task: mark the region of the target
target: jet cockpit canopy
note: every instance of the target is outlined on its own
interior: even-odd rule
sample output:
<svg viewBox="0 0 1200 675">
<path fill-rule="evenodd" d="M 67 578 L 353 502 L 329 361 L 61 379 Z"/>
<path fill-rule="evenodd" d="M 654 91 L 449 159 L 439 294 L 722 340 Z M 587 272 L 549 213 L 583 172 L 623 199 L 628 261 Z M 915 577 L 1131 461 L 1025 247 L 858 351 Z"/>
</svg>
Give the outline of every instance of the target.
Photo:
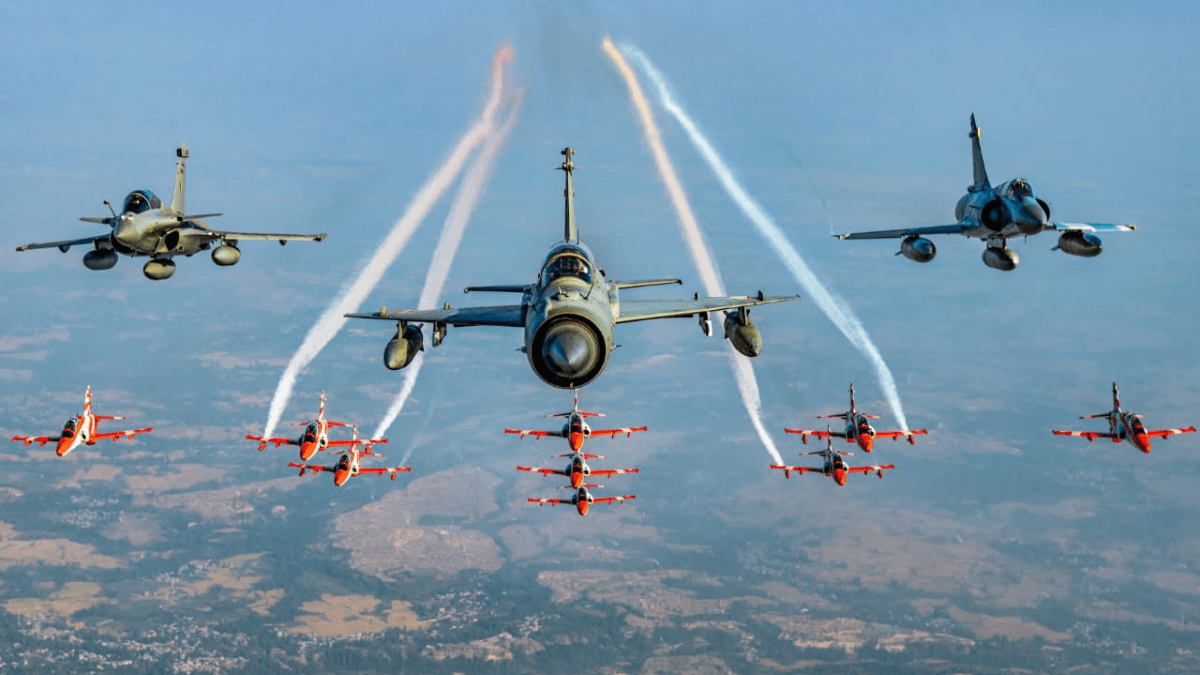
<svg viewBox="0 0 1200 675">
<path fill-rule="evenodd" d="M 122 213 L 137 214 L 152 209 L 157 209 L 162 207 L 162 201 L 149 190 L 137 190 L 128 194 L 125 199 Z"/>
<path fill-rule="evenodd" d="M 540 284 L 544 286 L 559 277 L 576 277 L 590 286 L 593 282 L 594 266 L 592 262 L 590 251 L 585 247 L 576 243 L 562 243 L 551 249 L 543 265 Z"/>
<path fill-rule="evenodd" d="M 1019 200 L 1032 196 L 1033 192 L 1029 183 L 1025 179 L 1017 178 L 1003 185 L 1000 191 L 1001 195 L 1007 198 Z"/>
</svg>

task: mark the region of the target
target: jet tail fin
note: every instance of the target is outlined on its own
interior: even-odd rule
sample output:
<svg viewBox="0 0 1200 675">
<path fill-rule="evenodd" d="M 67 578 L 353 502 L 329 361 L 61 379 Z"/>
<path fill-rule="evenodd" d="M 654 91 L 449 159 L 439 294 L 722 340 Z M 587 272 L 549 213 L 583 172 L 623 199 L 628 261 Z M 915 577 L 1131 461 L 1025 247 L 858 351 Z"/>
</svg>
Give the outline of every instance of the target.
<svg viewBox="0 0 1200 675">
<path fill-rule="evenodd" d="M 170 208 L 177 213 L 185 213 L 185 193 L 186 171 L 186 161 L 189 155 L 188 149 L 185 141 L 176 151 L 178 162 L 172 198 L 170 204 Z"/>
<path fill-rule="evenodd" d="M 1119 394 L 1116 382 L 1114 381 L 1112 385 L 1113 404 L 1114 410 L 1121 410 Z"/>
<path fill-rule="evenodd" d="M 968 188 L 970 192 L 975 192 L 988 189 L 991 187 L 987 174 L 980 144 L 981 131 L 976 122 L 972 112 L 970 119 L 971 130 L 969 136 L 972 141 L 973 167 L 973 177 L 974 183 Z"/>
<path fill-rule="evenodd" d="M 564 195 L 565 199 L 564 226 L 564 237 L 567 242 L 577 242 L 578 238 L 573 201 L 574 196 L 572 174 L 575 167 L 572 160 L 574 151 L 569 146 L 560 152 L 565 158 L 558 169 L 565 172 L 565 184 Z"/>
</svg>

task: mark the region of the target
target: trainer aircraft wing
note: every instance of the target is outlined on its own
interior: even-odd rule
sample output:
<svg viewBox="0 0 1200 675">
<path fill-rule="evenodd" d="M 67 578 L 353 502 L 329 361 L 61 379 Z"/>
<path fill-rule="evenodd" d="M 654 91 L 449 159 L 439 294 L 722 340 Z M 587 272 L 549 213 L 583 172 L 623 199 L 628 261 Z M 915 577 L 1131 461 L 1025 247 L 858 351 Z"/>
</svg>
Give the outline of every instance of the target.
<svg viewBox="0 0 1200 675">
<path fill-rule="evenodd" d="M 679 300 L 651 300 L 619 301 L 619 314 L 614 323 L 621 323 L 673 317 L 688 317 L 708 312 L 769 304 L 796 299 L 800 296 L 760 297 L 710 297 Z"/>
<path fill-rule="evenodd" d="M 898 440 L 899 438 L 906 437 L 910 444 L 914 444 L 913 436 L 918 435 L 924 435 L 928 434 L 927 429 L 917 429 L 906 432 L 900 431 L 876 431 L 874 435 L 877 438 L 891 438 L 894 440 Z"/>
<path fill-rule="evenodd" d="M 411 472 L 412 468 L 410 467 L 393 467 L 389 468 L 377 467 L 371 467 L 367 468 L 360 468 L 357 472 L 361 475 L 371 474 L 372 475 L 390 475 L 392 480 L 395 481 L 397 472 Z"/>
<path fill-rule="evenodd" d="M 845 433 L 841 432 L 834 432 L 827 430 L 813 430 L 785 428 L 785 432 L 795 434 L 802 435 L 802 441 L 806 444 L 809 436 L 814 436 L 821 440 L 831 437 L 846 438 Z"/>
<path fill-rule="evenodd" d="M 110 234 L 106 233 L 104 234 L 78 239 L 39 243 L 32 243 L 16 247 L 15 251 L 22 251 L 34 249 L 57 248 L 66 253 L 70 247 L 78 245 L 93 245 L 96 241 L 109 240 Z"/>
<path fill-rule="evenodd" d="M 618 503 L 622 503 L 626 500 L 631 500 L 636 499 L 636 495 L 626 495 L 624 496 L 615 496 L 594 498 L 592 503 L 595 504 L 610 503 L 614 502 Z"/>
<path fill-rule="evenodd" d="M 544 476 L 557 475 L 561 475 L 565 476 L 570 474 L 562 470 L 550 468 L 531 467 L 519 466 L 518 465 L 517 470 L 535 473 L 539 473 Z"/>
<path fill-rule="evenodd" d="M 527 436 L 531 435 L 539 439 L 549 436 L 554 437 L 565 437 L 564 434 L 559 431 L 533 430 L 513 429 L 504 429 L 505 433 L 512 434 L 519 434 L 523 440 Z"/>
<path fill-rule="evenodd" d="M 874 473 L 878 473 L 882 478 L 882 472 L 885 470 L 891 470 L 895 468 L 893 464 L 889 464 L 887 465 L 880 465 L 853 467 L 847 469 L 846 473 L 861 473 L 865 474 Z"/>
<path fill-rule="evenodd" d="M 1046 228 L 1061 231 L 1082 231 L 1086 232 L 1103 231 L 1136 231 L 1138 226 L 1131 224 L 1114 224 L 1079 223 L 1051 222 Z"/>
<path fill-rule="evenodd" d="M 41 446 L 45 446 L 46 443 L 51 442 L 58 442 L 62 437 L 60 436 L 56 437 L 40 436 L 36 437 L 24 436 L 14 436 L 11 441 L 18 442 L 23 442 L 25 446 L 29 446 L 31 443 L 36 442 Z"/>
<path fill-rule="evenodd" d="M 801 474 L 808 472 L 824 473 L 824 468 L 817 468 L 801 466 L 770 465 L 770 469 L 783 470 L 789 478 L 792 471 Z"/>
<path fill-rule="evenodd" d="M 245 439 L 250 440 L 260 441 L 258 449 L 261 451 L 265 449 L 267 443 L 273 443 L 276 448 L 277 448 L 284 444 L 293 445 L 299 445 L 296 439 L 282 438 L 266 438 L 259 436 L 247 435 Z"/>
<path fill-rule="evenodd" d="M 122 438 L 132 438 L 141 433 L 147 433 L 152 431 L 154 427 L 149 427 L 133 430 L 117 431 L 101 433 L 97 433 L 93 438 L 95 440 L 111 439 L 115 442 Z"/>
<path fill-rule="evenodd" d="M 1197 432 L 1197 430 L 1194 426 L 1186 428 L 1178 428 L 1148 431 L 1146 436 L 1153 437 L 1166 437 L 1177 434 Z"/>
<path fill-rule="evenodd" d="M 315 473 L 323 472 L 336 472 L 336 467 L 332 467 L 328 466 L 311 464 L 304 464 L 292 462 L 289 462 L 287 466 L 301 469 L 300 475 L 303 476 L 306 471 L 311 471 Z"/>
<path fill-rule="evenodd" d="M 355 438 L 352 439 L 329 440 L 326 447 L 339 447 L 361 445 L 388 444 L 388 438 L 374 439 L 361 439 Z"/>
<path fill-rule="evenodd" d="M 524 309 L 522 305 L 503 305 L 466 308 L 423 310 L 409 310 L 385 311 L 368 314 L 350 313 L 343 316 L 353 318 L 430 323 L 439 323 L 456 326 L 491 326 L 524 327 Z"/>
<path fill-rule="evenodd" d="M 592 469 L 590 473 L 592 477 L 606 477 L 634 473 L 640 473 L 639 468 L 622 469 Z"/>
<path fill-rule="evenodd" d="M 1058 430 L 1051 430 L 1054 435 L 1077 437 L 1082 437 L 1092 441 L 1097 438 L 1116 438 L 1113 434 L 1106 432 L 1072 431 Z"/>
<path fill-rule="evenodd" d="M 841 240 L 874 239 L 902 238 L 915 235 L 940 234 L 964 234 L 966 227 L 961 224 L 952 224 L 950 225 L 920 226 L 911 228 L 860 232 L 852 232 L 836 234 L 834 236 Z"/>
<path fill-rule="evenodd" d="M 616 435 L 624 433 L 628 437 L 634 432 L 644 432 L 648 430 L 648 426 L 643 426 L 639 427 L 630 427 L 609 429 L 595 430 L 590 430 L 590 436 L 608 436 L 614 439 Z"/>
<path fill-rule="evenodd" d="M 528 498 L 527 501 L 533 503 L 538 503 L 540 506 L 548 504 L 552 506 L 555 506 L 559 504 L 575 504 L 572 501 L 555 498 Z"/>
</svg>

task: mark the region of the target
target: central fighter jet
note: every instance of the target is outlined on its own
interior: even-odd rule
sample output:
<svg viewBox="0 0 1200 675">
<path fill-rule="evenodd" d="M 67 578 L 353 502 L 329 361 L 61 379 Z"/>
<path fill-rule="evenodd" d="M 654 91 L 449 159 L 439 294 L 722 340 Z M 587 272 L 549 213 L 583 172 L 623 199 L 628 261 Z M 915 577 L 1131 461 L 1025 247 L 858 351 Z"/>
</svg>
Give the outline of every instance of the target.
<svg viewBox="0 0 1200 675">
<path fill-rule="evenodd" d="M 557 388 L 577 388 L 588 384 L 603 371 L 614 348 L 613 329 L 615 324 L 663 318 L 697 316 L 705 334 L 712 335 L 710 312 L 726 310 L 723 331 L 738 352 L 747 356 L 758 356 L 762 347 L 761 335 L 749 318 L 749 307 L 789 300 L 799 296 L 764 297 L 760 290 L 758 297 L 712 297 L 677 300 L 621 300 L 618 293 L 623 289 L 683 283 L 676 278 L 622 282 L 606 280 L 591 251 L 579 241 L 573 208 L 572 148 L 560 151 L 565 158 L 559 169 L 565 172 L 565 240 L 550 247 L 536 282 L 528 285 L 477 286 L 465 288 L 465 292 L 489 292 L 521 294 L 520 304 L 451 309 L 448 302 L 443 309 L 386 311 L 368 314 L 345 314 L 352 318 L 397 321 L 397 332 L 384 349 L 384 365 L 393 371 L 405 368 L 425 345 L 421 327 L 410 323 L 433 323 L 433 347 L 440 346 L 449 326 L 501 326 L 525 328 L 523 351 L 539 378 Z"/>
</svg>

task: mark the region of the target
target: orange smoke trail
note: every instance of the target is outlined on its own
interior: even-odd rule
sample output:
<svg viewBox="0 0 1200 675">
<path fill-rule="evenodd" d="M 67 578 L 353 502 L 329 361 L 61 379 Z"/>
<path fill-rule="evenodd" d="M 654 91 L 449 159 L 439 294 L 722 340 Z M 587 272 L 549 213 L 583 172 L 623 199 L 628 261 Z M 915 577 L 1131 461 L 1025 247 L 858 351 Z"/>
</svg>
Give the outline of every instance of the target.
<svg viewBox="0 0 1200 675">
<path fill-rule="evenodd" d="M 717 266 L 664 146 L 650 106 L 633 71 L 609 39 L 605 38 L 603 42 L 604 49 L 624 78 L 647 141 L 679 221 L 690 254 L 701 278 L 706 294 L 713 296 L 725 296 L 725 289 Z M 783 460 L 761 419 L 761 399 L 755 374 L 749 361 L 737 354 L 730 345 L 731 364 L 745 408 L 763 444 L 777 464 L 782 464 Z"/>
<path fill-rule="evenodd" d="M 514 60 L 512 48 L 505 44 L 494 54 L 491 65 L 491 91 L 480 117 L 464 134 L 445 161 L 418 191 L 403 214 L 355 279 L 332 302 L 314 324 L 284 370 L 271 403 L 263 437 L 271 436 L 289 400 L 299 374 L 338 333 L 347 320 L 343 315 L 357 310 L 404 248 L 428 212 L 461 171 L 471 151 L 486 138 L 493 125 L 493 118 L 502 101 L 504 66 Z"/>
</svg>

